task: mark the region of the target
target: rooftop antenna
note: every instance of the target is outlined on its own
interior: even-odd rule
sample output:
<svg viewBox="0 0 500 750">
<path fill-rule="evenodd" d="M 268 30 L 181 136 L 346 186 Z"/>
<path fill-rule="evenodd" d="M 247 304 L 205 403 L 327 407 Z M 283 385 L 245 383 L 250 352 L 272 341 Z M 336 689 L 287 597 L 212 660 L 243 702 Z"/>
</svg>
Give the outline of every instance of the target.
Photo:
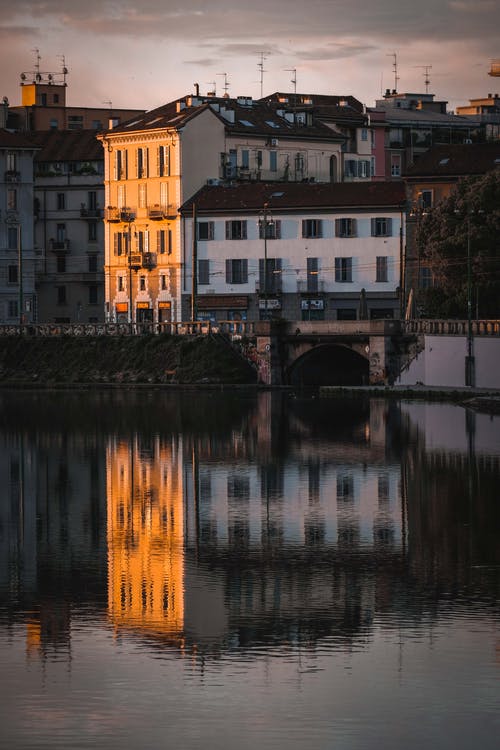
<svg viewBox="0 0 500 750">
<path fill-rule="evenodd" d="M 413 66 L 415 67 L 423 69 L 424 71 L 423 75 L 424 75 L 425 88 L 425 92 L 427 95 L 429 91 L 430 81 L 430 70 L 432 69 L 432 65 L 423 65 L 421 66 Z"/>
<path fill-rule="evenodd" d="M 293 77 L 291 78 L 291 82 L 294 86 L 294 94 L 296 98 L 297 88 L 297 70 L 298 69 L 295 68 L 291 69 L 284 69 L 288 72 L 292 72 L 293 73 Z"/>
<path fill-rule="evenodd" d="M 397 93 L 398 89 L 398 84 L 399 78 L 398 74 L 397 57 L 397 53 L 388 53 L 387 57 L 388 56 L 389 56 L 393 57 L 393 61 L 394 81 L 394 92 Z"/>
<path fill-rule="evenodd" d="M 63 84 L 66 85 L 66 75 L 68 74 L 68 70 L 66 66 L 65 57 L 63 54 L 58 56 L 61 61 L 62 69 L 63 80 Z"/>
<path fill-rule="evenodd" d="M 227 78 L 228 74 L 224 72 L 225 73 L 219 73 L 216 75 L 224 76 L 224 84 L 223 88 L 225 93 L 224 94 L 224 95 L 227 99 L 228 95 L 229 83 Z"/>
<path fill-rule="evenodd" d="M 36 60 L 35 65 L 35 79 L 37 82 L 41 81 L 40 66 L 41 56 L 38 48 L 36 48 L 32 51 L 35 52 L 35 56 Z"/>
<path fill-rule="evenodd" d="M 264 68 L 264 61 L 267 59 L 263 51 L 260 54 L 260 61 L 257 66 L 260 71 L 260 94 L 261 100 L 263 97 L 263 87 L 264 73 L 267 72 Z"/>
</svg>

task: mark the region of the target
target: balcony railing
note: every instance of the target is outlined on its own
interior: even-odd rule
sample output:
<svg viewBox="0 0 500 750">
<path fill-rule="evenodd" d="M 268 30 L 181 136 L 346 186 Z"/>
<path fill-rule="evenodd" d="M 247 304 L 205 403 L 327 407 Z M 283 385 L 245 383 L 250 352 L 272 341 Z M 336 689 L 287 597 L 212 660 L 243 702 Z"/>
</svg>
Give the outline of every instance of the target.
<svg viewBox="0 0 500 750">
<path fill-rule="evenodd" d="M 82 206 L 80 210 L 80 216 L 83 218 L 94 219 L 98 219 L 102 218 L 102 209 L 98 208 L 89 208 Z"/>
<path fill-rule="evenodd" d="M 15 170 L 9 170 L 5 172 L 5 182 L 8 183 L 17 183 L 21 181 L 21 174 L 19 171 Z"/>
<path fill-rule="evenodd" d="M 108 206 L 105 211 L 105 220 L 109 222 L 124 222 L 128 223 L 134 221 L 136 215 L 134 210 L 128 207 L 119 208 L 111 206 Z"/>
<path fill-rule="evenodd" d="M 57 240 L 51 239 L 49 242 L 51 251 L 68 251 L 70 242 L 69 239 Z"/>
<path fill-rule="evenodd" d="M 300 293 L 314 294 L 315 293 L 321 293 L 325 291 L 325 280 L 315 279 L 297 280 L 297 291 Z"/>
<path fill-rule="evenodd" d="M 155 220 L 157 221 L 167 219 L 172 219 L 176 217 L 178 213 L 177 206 L 173 204 L 163 205 L 157 204 L 148 207 L 148 218 L 151 220 Z"/>
<path fill-rule="evenodd" d="M 142 263 L 143 268 L 151 269 L 157 266 L 157 257 L 156 253 L 147 252 L 143 254 Z"/>
</svg>

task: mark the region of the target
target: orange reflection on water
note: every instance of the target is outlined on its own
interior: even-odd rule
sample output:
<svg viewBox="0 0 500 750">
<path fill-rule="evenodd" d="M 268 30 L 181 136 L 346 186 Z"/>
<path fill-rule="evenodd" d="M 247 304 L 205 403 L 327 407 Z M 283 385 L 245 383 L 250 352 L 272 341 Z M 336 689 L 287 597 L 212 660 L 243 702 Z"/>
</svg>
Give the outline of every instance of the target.
<svg viewBox="0 0 500 750">
<path fill-rule="evenodd" d="M 173 636 L 182 634 L 184 622 L 184 551 L 183 538 L 184 520 L 181 461 L 176 443 L 163 443 L 155 437 L 145 446 L 135 435 L 130 441 L 111 439 L 106 450 L 107 484 L 108 597 L 108 614 L 116 628 L 131 627 L 149 631 L 156 634 Z"/>
</svg>

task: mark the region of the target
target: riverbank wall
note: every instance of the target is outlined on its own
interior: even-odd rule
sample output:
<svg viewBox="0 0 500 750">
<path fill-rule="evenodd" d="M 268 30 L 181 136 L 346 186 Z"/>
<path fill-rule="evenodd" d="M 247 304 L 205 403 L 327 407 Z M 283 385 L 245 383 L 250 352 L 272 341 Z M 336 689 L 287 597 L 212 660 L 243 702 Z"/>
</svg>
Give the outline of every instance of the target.
<svg viewBox="0 0 500 750">
<path fill-rule="evenodd" d="M 181 384 L 254 384 L 257 379 L 256 370 L 225 341 L 221 337 L 209 336 L 175 336 L 161 335 L 83 337 L 65 336 L 45 338 L 22 336 L 6 337 L 0 341 L 0 384 L 20 386 L 35 385 L 74 385 Z"/>
</svg>

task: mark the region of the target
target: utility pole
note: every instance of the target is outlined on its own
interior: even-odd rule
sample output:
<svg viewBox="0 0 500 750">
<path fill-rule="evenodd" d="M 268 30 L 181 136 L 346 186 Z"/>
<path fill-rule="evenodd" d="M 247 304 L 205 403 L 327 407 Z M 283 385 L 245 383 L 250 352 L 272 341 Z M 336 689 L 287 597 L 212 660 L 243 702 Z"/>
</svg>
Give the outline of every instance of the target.
<svg viewBox="0 0 500 750">
<path fill-rule="evenodd" d="M 193 201 L 192 218 L 192 280 L 191 303 L 191 321 L 194 322 L 197 317 L 196 299 L 197 293 L 197 230 L 196 209 L 196 205 Z"/>
</svg>

